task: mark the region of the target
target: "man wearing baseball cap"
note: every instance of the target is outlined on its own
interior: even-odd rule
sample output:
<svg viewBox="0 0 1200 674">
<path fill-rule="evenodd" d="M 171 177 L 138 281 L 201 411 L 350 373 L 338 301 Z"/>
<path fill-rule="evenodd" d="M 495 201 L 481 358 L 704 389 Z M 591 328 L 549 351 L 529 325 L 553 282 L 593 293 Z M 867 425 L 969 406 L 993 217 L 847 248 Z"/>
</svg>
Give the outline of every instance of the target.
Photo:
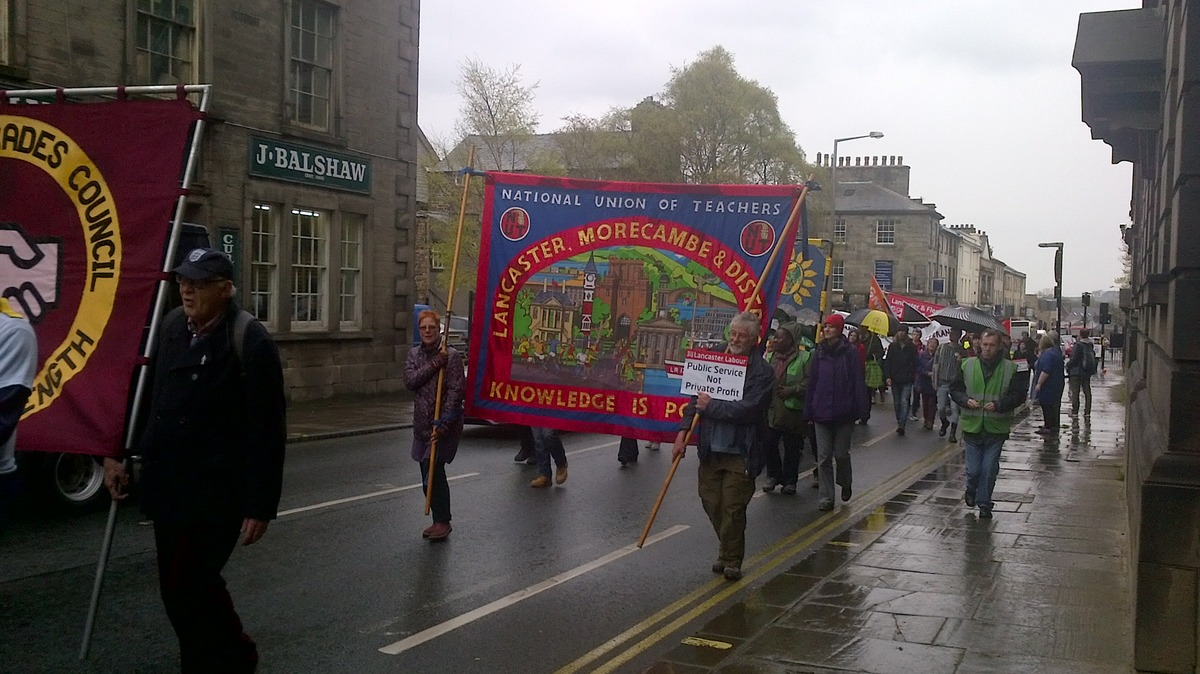
<svg viewBox="0 0 1200 674">
<path fill-rule="evenodd" d="M 154 525 L 161 597 L 180 644 L 182 672 L 251 672 L 259 662 L 256 645 L 244 631 L 220 574 L 239 538 L 245 546 L 260 539 L 278 512 L 286 434 L 282 369 L 278 349 L 263 326 L 236 306 L 232 262 L 223 252 L 197 247 L 174 270 L 183 306 L 165 317 L 150 366 L 151 402 L 136 446 L 143 459 L 141 506 Z M 115 500 L 125 499 L 128 478 L 122 461 L 105 459 L 105 482 Z"/>
</svg>

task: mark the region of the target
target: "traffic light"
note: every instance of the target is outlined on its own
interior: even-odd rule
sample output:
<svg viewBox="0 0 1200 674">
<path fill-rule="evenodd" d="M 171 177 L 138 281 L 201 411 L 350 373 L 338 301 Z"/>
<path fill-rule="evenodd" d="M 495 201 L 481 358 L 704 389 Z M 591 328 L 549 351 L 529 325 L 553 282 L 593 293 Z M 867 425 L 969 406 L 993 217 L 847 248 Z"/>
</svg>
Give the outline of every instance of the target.
<svg viewBox="0 0 1200 674">
<path fill-rule="evenodd" d="M 1081 302 L 1082 306 L 1086 307 L 1091 305 L 1091 295 L 1088 291 L 1081 294 Z"/>
<path fill-rule="evenodd" d="M 1099 321 L 1101 325 L 1106 325 L 1111 324 L 1112 321 L 1110 313 L 1110 303 L 1104 302 L 1099 304 Z"/>
</svg>

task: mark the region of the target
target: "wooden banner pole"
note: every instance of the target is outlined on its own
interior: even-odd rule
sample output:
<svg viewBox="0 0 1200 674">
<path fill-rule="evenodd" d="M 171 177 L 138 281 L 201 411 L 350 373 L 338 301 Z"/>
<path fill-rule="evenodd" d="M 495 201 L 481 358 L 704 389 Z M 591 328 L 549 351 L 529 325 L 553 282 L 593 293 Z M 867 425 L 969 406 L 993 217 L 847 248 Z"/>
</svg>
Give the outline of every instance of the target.
<svg viewBox="0 0 1200 674">
<path fill-rule="evenodd" d="M 441 355 L 446 356 L 451 327 L 451 319 L 460 249 L 475 153 L 475 146 L 471 145 L 469 150 L 458 219 L 456 238 L 447 298 L 444 328 L 442 330 L 440 351 Z M 438 433 L 431 435 L 429 463 L 426 486 L 424 515 L 430 515 L 437 451 Z M 445 366 L 439 369 L 434 412 L 434 420 L 440 418 L 445 375 Z"/>
</svg>

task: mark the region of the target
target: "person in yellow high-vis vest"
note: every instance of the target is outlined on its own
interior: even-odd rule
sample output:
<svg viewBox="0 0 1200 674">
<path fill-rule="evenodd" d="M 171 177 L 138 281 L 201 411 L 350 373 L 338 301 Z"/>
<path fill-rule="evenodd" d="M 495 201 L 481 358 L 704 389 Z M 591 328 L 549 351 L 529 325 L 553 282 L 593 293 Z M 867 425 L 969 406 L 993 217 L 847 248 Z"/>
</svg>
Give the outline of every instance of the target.
<svg viewBox="0 0 1200 674">
<path fill-rule="evenodd" d="M 1017 367 L 1011 360 L 1002 357 L 1000 333 L 994 330 L 986 330 L 978 341 L 980 355 L 966 359 L 950 389 L 950 395 L 961 408 L 959 426 L 962 432 L 966 464 L 967 482 L 964 499 L 968 507 L 978 506 L 980 518 L 991 518 L 993 506 L 992 496 L 999 469 L 1000 457 L 1004 442 L 1008 439 L 1014 417 L 1013 412 L 1024 399 L 1023 387 L 1016 375 Z"/>
</svg>

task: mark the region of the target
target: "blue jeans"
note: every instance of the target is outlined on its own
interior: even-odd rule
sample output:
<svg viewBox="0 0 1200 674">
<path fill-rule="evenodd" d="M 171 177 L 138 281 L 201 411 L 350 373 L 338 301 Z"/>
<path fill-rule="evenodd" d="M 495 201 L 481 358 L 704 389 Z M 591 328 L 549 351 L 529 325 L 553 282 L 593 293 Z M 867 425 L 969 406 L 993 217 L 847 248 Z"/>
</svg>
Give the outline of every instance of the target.
<svg viewBox="0 0 1200 674">
<path fill-rule="evenodd" d="M 560 468 L 565 467 L 567 463 L 564 446 L 559 435 L 559 430 L 543 427 L 533 427 L 532 431 L 539 474 L 548 478 L 552 475 L 551 464 L 552 457 L 556 466 Z"/>
<path fill-rule="evenodd" d="M 959 420 L 959 416 L 960 412 L 958 404 L 954 402 L 949 393 L 950 384 L 944 384 L 937 387 L 938 415 L 941 420 L 948 421 L 953 424 L 957 424 Z"/>
<path fill-rule="evenodd" d="M 963 439 L 966 463 L 967 480 L 966 493 L 974 495 L 976 504 L 981 511 L 989 511 L 993 508 L 992 495 L 999 471 L 1000 457 L 1005 438 L 998 436 L 982 434 L 964 434 Z"/>
<path fill-rule="evenodd" d="M 914 384 L 910 382 L 906 384 L 893 383 L 892 387 L 893 403 L 898 427 L 905 428 L 910 412 L 910 407 L 913 388 Z"/>
</svg>

